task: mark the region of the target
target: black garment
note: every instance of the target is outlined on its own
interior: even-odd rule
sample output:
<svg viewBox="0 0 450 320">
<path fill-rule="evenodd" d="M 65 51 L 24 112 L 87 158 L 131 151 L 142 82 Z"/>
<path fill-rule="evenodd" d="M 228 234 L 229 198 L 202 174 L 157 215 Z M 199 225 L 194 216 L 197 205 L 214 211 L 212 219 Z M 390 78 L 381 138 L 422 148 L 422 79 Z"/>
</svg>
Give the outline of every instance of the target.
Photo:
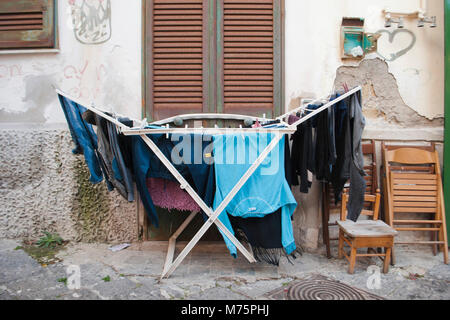
<svg viewBox="0 0 450 320">
<path fill-rule="evenodd" d="M 349 167 L 349 159 L 351 156 L 348 149 L 346 149 L 346 145 L 350 143 L 345 139 L 349 137 L 347 134 L 348 122 L 348 114 L 349 98 L 345 98 L 336 105 L 335 122 L 336 134 L 335 138 L 336 144 L 336 150 L 337 158 L 335 164 L 332 169 L 331 181 L 335 195 L 335 204 L 341 201 L 343 189 L 349 178 L 349 172 L 343 169 Z"/>
<path fill-rule="evenodd" d="M 116 126 L 112 123 L 104 118 L 88 110 L 83 115 L 83 119 L 90 124 L 96 125 L 97 131 L 98 154 L 101 167 L 106 180 L 107 186 L 109 191 L 116 189 L 127 201 L 132 202 L 134 201 L 134 188 L 131 170 L 131 166 L 126 164 L 120 144 Z M 131 121 L 128 119 L 121 119 L 124 121 Z"/>
<path fill-rule="evenodd" d="M 315 159 L 316 169 L 315 171 L 317 180 L 328 182 L 331 181 L 331 177 L 332 167 L 336 161 L 335 130 L 335 112 L 334 107 L 331 107 L 316 116 L 315 153 Z"/>
<path fill-rule="evenodd" d="M 292 147 L 291 160 L 292 166 L 291 177 L 292 185 L 299 186 L 298 176 L 300 176 L 300 191 L 303 193 L 308 193 L 312 183 L 308 178 L 308 171 L 315 173 L 315 146 L 313 143 L 312 120 L 308 120 L 298 126 L 296 131 L 291 138 L 293 142 Z"/>
<path fill-rule="evenodd" d="M 345 101 L 348 107 L 343 125 L 342 131 L 344 137 L 336 137 L 337 141 L 337 153 L 338 157 L 332 173 L 332 182 L 335 192 L 335 196 L 336 200 L 341 199 L 342 192 L 346 183 L 350 178 L 350 185 L 348 209 L 348 219 L 356 222 L 363 208 L 364 202 L 364 196 L 366 185 L 364 167 L 364 160 L 362 150 L 362 135 L 365 125 L 365 119 L 362 112 L 361 96 L 361 92 L 357 92 Z"/>
<path fill-rule="evenodd" d="M 280 258 L 284 251 L 281 239 L 281 208 L 275 212 L 267 215 L 261 218 L 244 218 L 228 215 L 233 228 L 236 232 L 236 236 L 238 240 L 248 242 L 251 246 L 255 259 L 260 262 L 262 261 L 274 265 L 278 266 Z"/>
</svg>

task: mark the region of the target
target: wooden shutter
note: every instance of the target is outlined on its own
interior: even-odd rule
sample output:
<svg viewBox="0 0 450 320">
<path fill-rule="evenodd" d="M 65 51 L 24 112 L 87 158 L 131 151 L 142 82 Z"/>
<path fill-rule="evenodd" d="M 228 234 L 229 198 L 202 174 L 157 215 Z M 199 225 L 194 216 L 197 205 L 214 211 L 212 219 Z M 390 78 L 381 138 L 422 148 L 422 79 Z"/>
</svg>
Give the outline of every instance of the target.
<svg viewBox="0 0 450 320">
<path fill-rule="evenodd" d="M 238 113 L 261 116 L 265 113 L 268 117 L 279 115 L 283 105 L 282 42 L 282 13 L 284 0 L 145 0 L 145 50 L 144 54 L 145 66 L 145 114 L 148 118 L 159 119 L 183 113 L 217 112 L 222 113 Z"/>
<path fill-rule="evenodd" d="M 54 13 L 55 5 L 54 0 L 0 0 L 0 48 L 10 49 L 17 48 L 50 48 L 54 47 L 55 33 Z"/>
<path fill-rule="evenodd" d="M 205 62 L 205 36 L 205 9 L 207 0 L 153 0 L 151 11 L 151 38 L 152 46 L 150 60 L 152 66 L 151 75 L 149 80 L 151 87 L 149 101 L 153 108 L 153 118 L 159 119 L 183 113 L 202 113 L 204 108 L 204 71 L 206 67 Z"/>
<path fill-rule="evenodd" d="M 269 116 L 275 114 L 274 107 L 276 92 L 274 85 L 275 73 L 278 72 L 274 55 L 277 46 L 274 35 L 276 10 L 275 5 L 276 0 L 223 0 L 223 104 L 225 113 L 238 113 L 260 115 L 265 113 Z"/>
</svg>

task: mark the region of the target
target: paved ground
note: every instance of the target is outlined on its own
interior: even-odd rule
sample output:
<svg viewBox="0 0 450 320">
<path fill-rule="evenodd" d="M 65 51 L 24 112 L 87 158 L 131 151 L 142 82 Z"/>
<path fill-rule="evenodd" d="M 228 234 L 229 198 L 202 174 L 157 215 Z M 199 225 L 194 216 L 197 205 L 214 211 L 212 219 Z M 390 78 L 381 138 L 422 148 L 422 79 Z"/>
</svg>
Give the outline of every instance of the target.
<svg viewBox="0 0 450 320">
<path fill-rule="evenodd" d="M 222 244 L 203 244 L 192 252 L 171 278 L 158 282 L 165 257 L 166 243 L 137 243 L 122 251 L 112 253 L 105 244 L 70 244 L 58 255 L 63 261 L 44 267 L 31 258 L 22 250 L 15 250 L 21 243 L 10 240 L 0 240 L 0 299 L 134 299 L 157 300 L 163 299 L 214 300 L 261 300 L 268 299 L 268 293 L 310 276 L 319 275 L 338 280 L 346 284 L 387 299 L 450 299 L 450 267 L 442 263 L 442 254 L 435 257 L 428 248 L 421 251 L 401 248 L 397 250 L 397 266 L 391 267 L 389 275 L 381 274 L 380 289 L 368 289 L 367 282 L 371 275 L 366 271 L 370 265 L 382 265 L 376 259 L 368 258 L 359 260 L 354 276 L 347 274 L 347 260 L 327 259 L 322 252 L 305 253 L 291 263 L 283 258 L 279 268 L 263 264 L 251 265 L 241 256 L 236 259 L 231 258 Z M 80 267 L 81 275 L 81 288 L 77 290 L 69 290 L 63 279 L 71 277 L 66 272 L 69 265 L 76 265 Z"/>
</svg>

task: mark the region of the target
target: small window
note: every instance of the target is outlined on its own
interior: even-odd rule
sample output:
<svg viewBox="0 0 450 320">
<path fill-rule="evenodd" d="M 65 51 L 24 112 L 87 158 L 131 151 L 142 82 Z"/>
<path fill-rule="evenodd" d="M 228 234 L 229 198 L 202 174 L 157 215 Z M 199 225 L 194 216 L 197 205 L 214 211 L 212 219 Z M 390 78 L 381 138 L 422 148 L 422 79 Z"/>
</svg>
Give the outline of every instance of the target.
<svg viewBox="0 0 450 320">
<path fill-rule="evenodd" d="M 55 0 L 0 0 L 0 49 L 13 49 L 50 48 L 54 48 L 56 43 L 55 38 L 56 33 L 55 28 L 56 7 Z"/>
</svg>

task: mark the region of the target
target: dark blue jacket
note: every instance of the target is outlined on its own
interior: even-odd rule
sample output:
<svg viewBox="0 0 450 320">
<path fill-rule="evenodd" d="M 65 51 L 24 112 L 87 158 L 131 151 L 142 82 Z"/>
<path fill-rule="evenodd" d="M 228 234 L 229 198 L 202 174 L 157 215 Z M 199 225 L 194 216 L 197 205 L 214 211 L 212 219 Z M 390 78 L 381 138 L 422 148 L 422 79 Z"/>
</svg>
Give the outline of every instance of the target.
<svg viewBox="0 0 450 320">
<path fill-rule="evenodd" d="M 157 213 L 146 184 L 146 178 L 161 178 L 174 181 L 176 180 L 165 166 L 147 145 L 140 136 L 132 136 L 132 151 L 133 167 L 136 185 L 138 191 L 150 221 L 155 227 L 159 226 Z M 214 166 L 204 162 L 196 163 L 194 158 L 197 156 L 194 149 L 195 144 L 194 141 L 202 135 L 187 135 L 193 143 L 189 145 L 191 149 L 189 153 L 186 163 L 174 164 L 174 166 L 205 202 L 208 206 L 212 206 L 215 188 L 214 179 Z M 169 161 L 172 161 L 172 152 L 179 142 L 171 140 L 171 135 L 167 138 L 164 133 L 159 135 L 147 135 L 159 148 Z M 207 146 L 211 143 L 202 139 L 201 146 L 202 155 L 209 152 Z M 182 152 L 179 156 L 183 157 Z"/>
<path fill-rule="evenodd" d="M 91 174 L 90 181 L 94 184 L 99 184 L 103 179 L 103 175 L 100 166 L 97 154 L 97 137 L 91 125 L 83 121 L 82 114 L 88 109 L 61 95 L 58 95 L 60 103 L 66 118 L 72 138 L 75 144 L 75 148 L 72 152 L 75 154 L 84 154 L 85 160 Z"/>
</svg>

